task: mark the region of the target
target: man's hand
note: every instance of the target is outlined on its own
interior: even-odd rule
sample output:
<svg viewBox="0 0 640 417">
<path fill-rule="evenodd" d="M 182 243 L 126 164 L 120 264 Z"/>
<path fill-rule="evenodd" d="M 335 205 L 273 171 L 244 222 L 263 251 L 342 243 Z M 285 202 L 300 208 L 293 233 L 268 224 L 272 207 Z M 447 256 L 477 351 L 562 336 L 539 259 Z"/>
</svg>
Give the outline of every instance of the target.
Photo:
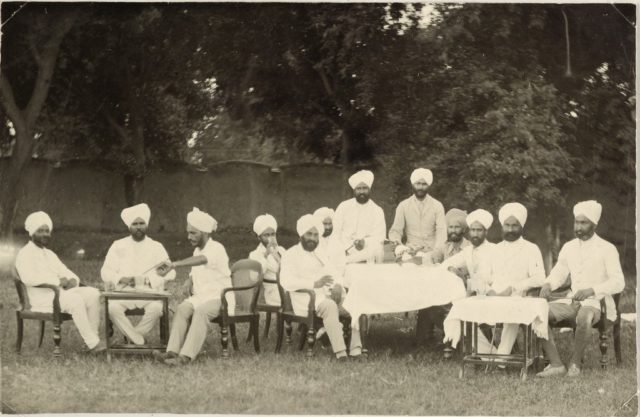
<svg viewBox="0 0 640 417">
<path fill-rule="evenodd" d="M 133 277 L 122 277 L 119 281 L 118 283 L 127 286 L 131 286 L 131 287 L 135 286 L 135 278 Z"/>
<path fill-rule="evenodd" d="M 65 277 L 61 277 L 59 280 L 59 285 L 62 289 L 66 290 L 67 288 L 68 283 L 68 279 Z"/>
<path fill-rule="evenodd" d="M 365 242 L 364 239 L 358 239 L 354 241 L 354 247 L 359 251 L 363 250 L 365 246 Z"/>
<path fill-rule="evenodd" d="M 171 261 L 164 261 L 163 263 L 156 268 L 156 272 L 159 276 L 163 277 L 167 275 L 171 270 L 175 268 L 175 267 Z"/>
<path fill-rule="evenodd" d="M 574 294 L 573 299 L 577 301 L 582 301 L 590 297 L 595 295 L 594 289 L 590 288 L 588 289 L 583 289 L 578 291 Z"/>
<path fill-rule="evenodd" d="M 70 289 L 76 287 L 78 284 L 77 280 L 74 278 L 69 278 L 68 280 L 67 278 L 67 283 L 65 289 Z"/>
<path fill-rule="evenodd" d="M 541 287 L 541 289 L 539 295 L 540 298 L 550 299 L 549 298 L 551 294 L 551 288 L 550 284 L 546 283 Z"/>
<path fill-rule="evenodd" d="M 336 304 L 340 305 L 342 300 L 343 289 L 341 285 L 337 284 L 336 285 L 332 287 L 330 291 L 331 293 L 331 299 L 333 299 L 336 303 Z"/>
<path fill-rule="evenodd" d="M 314 288 L 319 288 L 332 284 L 334 280 L 333 279 L 330 275 L 326 275 L 314 282 Z"/>
<path fill-rule="evenodd" d="M 187 297 L 191 296 L 192 282 L 191 278 L 188 278 L 183 284 L 181 288 L 181 293 L 186 297 Z"/>
</svg>

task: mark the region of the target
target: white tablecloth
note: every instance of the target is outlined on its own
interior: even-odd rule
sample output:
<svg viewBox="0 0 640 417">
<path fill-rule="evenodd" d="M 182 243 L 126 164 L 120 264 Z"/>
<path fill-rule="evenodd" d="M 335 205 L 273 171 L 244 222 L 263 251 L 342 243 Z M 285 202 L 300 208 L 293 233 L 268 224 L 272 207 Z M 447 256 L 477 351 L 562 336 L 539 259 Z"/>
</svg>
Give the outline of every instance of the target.
<svg viewBox="0 0 640 417">
<path fill-rule="evenodd" d="M 345 273 L 345 285 L 350 289 L 342 306 L 352 315 L 352 326 L 357 329 L 359 325 L 359 317 L 363 314 L 379 314 L 412 311 L 421 309 L 436 305 L 444 305 L 450 303 L 454 300 L 465 297 L 466 291 L 462 280 L 442 267 L 436 267 L 418 266 L 414 264 L 406 264 L 400 265 L 394 264 L 348 264 Z"/>
<path fill-rule="evenodd" d="M 459 322 L 463 321 L 481 323 L 492 325 L 499 323 L 532 324 L 533 329 L 537 336 L 546 339 L 548 338 L 548 304 L 546 299 L 515 296 L 508 297 L 494 296 L 475 296 L 454 301 L 451 310 L 444 322 L 445 342 L 451 341 L 454 346 L 459 342 L 461 327 Z"/>
</svg>

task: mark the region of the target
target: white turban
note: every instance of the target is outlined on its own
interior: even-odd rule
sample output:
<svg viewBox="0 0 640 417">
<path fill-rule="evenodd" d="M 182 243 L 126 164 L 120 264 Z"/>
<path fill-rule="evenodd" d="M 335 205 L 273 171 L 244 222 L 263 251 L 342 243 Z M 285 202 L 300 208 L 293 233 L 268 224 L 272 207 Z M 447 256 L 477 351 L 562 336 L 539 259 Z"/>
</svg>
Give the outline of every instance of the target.
<svg viewBox="0 0 640 417">
<path fill-rule="evenodd" d="M 136 218 L 141 218 L 148 225 L 151 213 L 149 207 L 146 203 L 142 203 L 137 205 L 123 209 L 121 213 L 121 219 L 129 228 Z"/>
<path fill-rule="evenodd" d="M 412 185 L 421 179 L 422 179 L 428 184 L 426 185 L 431 185 L 433 181 L 433 175 L 431 170 L 423 168 L 418 168 L 413 171 L 410 177 L 410 181 Z"/>
<path fill-rule="evenodd" d="M 525 206 L 521 204 L 516 202 L 512 202 L 504 205 L 499 211 L 499 220 L 502 225 L 511 216 L 515 217 L 523 228 L 525 224 L 527 219 L 527 210 Z"/>
<path fill-rule="evenodd" d="M 348 181 L 352 189 L 354 189 L 361 183 L 363 183 L 370 187 L 372 186 L 374 179 L 374 175 L 371 171 L 365 170 L 361 170 L 351 176 Z"/>
<path fill-rule="evenodd" d="M 275 231 L 277 231 L 277 221 L 272 215 L 268 214 L 264 214 L 257 217 L 254 222 L 253 226 L 253 230 L 259 237 L 266 229 L 271 228 Z"/>
<path fill-rule="evenodd" d="M 217 221 L 207 213 L 199 210 L 198 208 L 194 207 L 192 211 L 187 214 L 187 221 L 190 225 L 204 233 L 211 233 L 217 229 Z"/>
<path fill-rule="evenodd" d="M 602 211 L 602 205 L 594 200 L 590 200 L 577 203 L 573 209 L 573 213 L 576 218 L 579 215 L 583 215 L 595 224 L 598 224 Z"/>
<path fill-rule="evenodd" d="M 28 215 L 25 221 L 25 228 L 31 237 L 41 226 L 48 225 L 50 232 L 52 229 L 52 221 L 48 214 L 42 211 L 38 211 Z"/>
<path fill-rule="evenodd" d="M 310 230 L 315 227 L 320 235 L 324 230 L 323 224 L 313 215 L 307 214 L 299 218 L 296 225 L 296 229 L 299 236 L 303 235 Z"/>
<path fill-rule="evenodd" d="M 466 218 L 467 225 L 470 227 L 476 221 L 480 223 L 485 229 L 489 229 L 493 221 L 493 215 L 489 212 L 485 210 L 481 209 L 477 209 L 469 214 Z"/>
<path fill-rule="evenodd" d="M 329 218 L 333 219 L 335 212 L 333 209 L 327 207 L 323 207 L 316 210 L 313 215 L 322 222 L 324 219 Z"/>
</svg>

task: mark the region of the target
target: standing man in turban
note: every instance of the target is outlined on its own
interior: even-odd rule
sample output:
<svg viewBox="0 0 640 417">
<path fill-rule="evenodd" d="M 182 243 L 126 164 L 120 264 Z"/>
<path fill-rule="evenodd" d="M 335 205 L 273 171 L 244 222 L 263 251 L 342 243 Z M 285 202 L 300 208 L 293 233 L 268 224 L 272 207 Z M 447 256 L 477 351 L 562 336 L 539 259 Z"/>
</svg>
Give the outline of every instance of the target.
<svg viewBox="0 0 640 417">
<path fill-rule="evenodd" d="M 389 239 L 397 245 L 401 245 L 403 237 L 406 237 L 406 245 L 413 254 L 417 252 L 431 252 L 438 246 L 444 245 L 447 235 L 447 228 L 444 207 L 440 202 L 428 194 L 428 189 L 433 181 L 433 174 L 429 169 L 419 168 L 413 171 L 410 178 L 414 195 L 400 202 L 397 208 L 393 224 L 389 232 Z"/>
<path fill-rule="evenodd" d="M 47 248 L 50 241 L 52 228 L 52 219 L 44 212 L 40 211 L 31 214 L 26 218 L 25 227 L 31 240 L 17 253 L 15 266 L 21 280 L 27 288 L 27 292 L 32 311 L 52 313 L 54 292 L 47 288 L 35 288 L 39 285 L 46 284 L 58 286 L 60 290 L 59 301 L 61 312 L 71 314 L 74 323 L 85 343 L 91 352 L 100 352 L 106 350 L 106 343 L 99 338 L 100 308 L 100 294 L 97 289 L 90 287 L 79 287 L 80 280 L 77 275 L 68 269 L 60 260 L 54 252 Z"/>
<path fill-rule="evenodd" d="M 375 175 L 369 170 L 362 170 L 349 177 L 349 184 L 354 191 L 354 198 L 344 201 L 338 205 L 333 220 L 334 232 L 347 256 L 346 263 L 371 262 L 382 257 L 382 250 L 386 232 L 386 226 L 383 209 L 370 199 L 370 191 Z"/>
<path fill-rule="evenodd" d="M 129 228 L 130 236 L 114 241 L 107 253 L 101 272 L 102 280 L 108 285 L 121 289 L 127 289 L 135 286 L 135 276 L 142 277 L 149 282 L 152 289 L 163 290 L 165 281 L 175 279 L 175 271 L 170 271 L 164 278 L 158 275 L 155 268 L 164 261 L 169 260 L 168 254 L 163 245 L 147 236 L 147 230 L 151 213 L 147 204 L 143 203 L 122 210 L 121 217 L 124 223 Z M 116 300 L 109 303 L 109 316 L 119 330 L 132 342 L 137 345 L 144 345 L 145 337 L 153 328 L 162 314 L 162 301 L 134 300 Z M 142 308 L 145 312 L 138 324 L 134 327 L 125 313 L 128 309 Z"/>
<path fill-rule="evenodd" d="M 193 294 L 179 305 L 174 316 L 166 353 L 154 351 L 154 357 L 168 365 L 181 365 L 186 364 L 194 360 L 205 342 L 209 321 L 219 316 L 221 307 L 221 293 L 223 289 L 232 286 L 230 275 L 229 260 L 224 247 L 218 242 L 209 237 L 217 229 L 217 221 L 207 213 L 195 208 L 187 215 L 187 228 L 188 240 L 194 248 L 193 256 L 176 262 L 167 262 L 159 268 L 159 274 L 165 275 L 173 269 L 180 267 L 191 267 L 190 282 L 185 283 L 187 288 L 192 284 Z"/>
<path fill-rule="evenodd" d="M 333 219 L 335 214 L 334 210 L 326 207 L 318 208 L 314 213 L 314 217 L 322 223 L 324 228 L 324 232 L 319 238 L 319 250 L 325 251 L 330 263 L 338 271 L 339 279 L 337 276 L 339 282 L 344 275 L 346 264 L 346 257 L 345 252 L 336 236 L 333 232 Z"/>
<path fill-rule="evenodd" d="M 287 250 L 282 259 L 282 266 L 280 278 L 281 284 L 285 290 L 289 291 L 293 308 L 296 314 L 305 315 L 307 311 L 309 296 L 305 294 L 293 292 L 300 289 L 310 289 L 315 291 L 315 312 L 322 319 L 333 350 L 338 359 L 346 358 L 347 352 L 343 337 L 342 326 L 339 320 L 339 310 L 338 306 L 329 295 L 337 272 L 332 268 L 323 252 L 317 250 L 321 233 L 324 228 L 322 223 L 310 213 L 301 217 L 297 222 L 296 228 L 301 242 Z M 359 331 L 354 329 L 352 333 L 349 351 L 349 356 L 359 356 L 362 352 L 362 348 Z"/>
<path fill-rule="evenodd" d="M 549 322 L 553 323 L 569 319 L 576 321 L 574 349 L 567 371 L 559 355 L 553 339 L 551 329 L 549 329 L 549 340 L 543 340 L 543 348 L 551 363 L 537 376 L 546 377 L 565 374 L 569 377 L 578 377 L 581 372 L 580 366 L 587 343 L 591 340 L 590 333 L 593 324 L 601 319 L 600 299 L 605 299 L 608 320 L 615 321 L 617 314 L 612 295 L 620 292 L 624 289 L 625 283 L 617 249 L 614 245 L 598 236 L 595 231 L 601 216 L 602 206 L 596 201 L 591 200 L 578 203 L 574 207 L 574 231 L 576 238 L 564 244 L 559 254 L 558 261 L 545 281 L 540 293 L 541 297 L 548 298 L 552 291 L 564 285 L 570 275 L 571 289 L 567 297 L 573 298 L 549 303 Z"/>
<path fill-rule="evenodd" d="M 467 213 L 464 211 L 456 208 L 452 208 L 446 213 L 447 231 L 447 241 L 443 244 L 437 247 L 429 254 L 433 263 L 438 264 L 460 252 L 471 243 L 464 237 L 467 227 L 466 221 Z M 416 329 L 416 338 L 420 340 L 426 337 L 427 339 L 431 336 L 434 326 L 442 327 L 442 323 L 446 314 L 450 309 L 450 305 L 444 306 L 435 306 L 420 310 L 418 313 Z"/>
<path fill-rule="evenodd" d="M 264 277 L 271 280 L 276 280 L 281 267 L 281 258 L 285 251 L 283 247 L 278 245 L 277 238 L 277 222 L 275 218 L 269 214 L 265 214 L 257 217 L 254 222 L 253 226 L 253 230 L 259 241 L 258 247 L 249 254 L 249 258 L 258 261 L 262 266 Z M 277 285 L 270 283 L 263 283 L 265 303 L 272 305 L 280 305 L 281 303 Z"/>
<path fill-rule="evenodd" d="M 497 244 L 495 250 L 495 260 L 491 288 L 488 292 L 489 295 L 497 294 L 504 295 L 524 295 L 527 289 L 542 285 L 545 275 L 542 255 L 538 246 L 522 237 L 523 229 L 527 219 L 527 210 L 523 204 L 512 202 L 504 205 L 499 211 L 499 220 L 502 226 L 503 241 Z M 504 323 L 497 354 L 510 354 L 518 332 L 519 325 L 511 323 Z"/>
</svg>

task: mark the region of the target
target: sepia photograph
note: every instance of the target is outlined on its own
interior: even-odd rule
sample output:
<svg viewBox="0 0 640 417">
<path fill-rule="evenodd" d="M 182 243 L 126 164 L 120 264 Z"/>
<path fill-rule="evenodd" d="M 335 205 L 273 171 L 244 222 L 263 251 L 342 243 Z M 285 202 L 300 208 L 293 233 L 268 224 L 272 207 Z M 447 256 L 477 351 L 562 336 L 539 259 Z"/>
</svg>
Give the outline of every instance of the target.
<svg viewBox="0 0 640 417">
<path fill-rule="evenodd" d="M 343 415 L 637 417 L 638 413 L 636 200 L 636 3 L 320 2 L 73 2 L 1 1 L 0 6 L 0 368 L 2 414 Z"/>
</svg>

